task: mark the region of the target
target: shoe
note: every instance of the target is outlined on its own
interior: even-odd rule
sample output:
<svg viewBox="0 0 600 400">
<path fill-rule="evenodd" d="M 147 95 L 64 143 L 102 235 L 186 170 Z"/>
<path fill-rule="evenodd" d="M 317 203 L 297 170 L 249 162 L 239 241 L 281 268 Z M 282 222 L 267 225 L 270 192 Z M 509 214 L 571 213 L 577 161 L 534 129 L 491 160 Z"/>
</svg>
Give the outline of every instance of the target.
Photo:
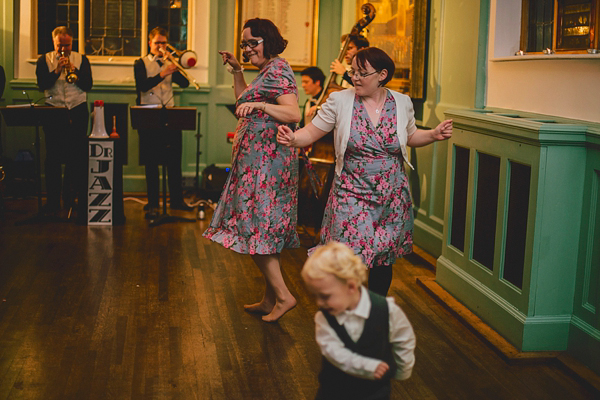
<svg viewBox="0 0 600 400">
<path fill-rule="evenodd" d="M 158 210 L 158 209 L 153 207 L 149 207 L 148 210 L 148 211 L 145 215 L 145 219 L 153 220 L 157 219 L 159 215 Z"/>
<path fill-rule="evenodd" d="M 150 205 L 150 203 L 146 203 L 143 208 L 144 211 L 148 211 L 151 207 L 152 208 L 158 209 L 159 207 L 159 205 L 158 204 L 154 205 Z"/>
<path fill-rule="evenodd" d="M 193 211 L 195 209 L 183 201 L 180 202 L 172 203 L 170 205 L 170 209 L 175 210 L 189 211 Z"/>
</svg>

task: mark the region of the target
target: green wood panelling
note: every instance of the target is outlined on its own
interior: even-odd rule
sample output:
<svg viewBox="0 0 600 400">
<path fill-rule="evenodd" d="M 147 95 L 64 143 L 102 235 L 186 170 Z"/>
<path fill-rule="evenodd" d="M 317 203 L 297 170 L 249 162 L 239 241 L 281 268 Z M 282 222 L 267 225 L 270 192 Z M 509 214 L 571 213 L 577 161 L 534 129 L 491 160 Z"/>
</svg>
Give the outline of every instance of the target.
<svg viewBox="0 0 600 400">
<path fill-rule="evenodd" d="M 504 110 L 469 110 L 446 112 L 455 122 L 455 133 L 450 141 L 446 192 L 447 204 L 442 255 L 438 260 L 437 279 L 440 284 L 523 351 L 568 350 L 573 316 L 577 316 L 580 326 L 587 324 L 592 339 L 598 330 L 598 280 L 600 265 L 600 219 L 599 215 L 600 167 L 599 147 L 600 128 L 598 124 Z M 468 148 L 471 156 L 469 165 L 464 250 L 452 245 L 459 242 L 452 239 L 453 228 L 457 232 L 453 219 L 455 193 L 456 171 L 464 171 L 463 160 L 457 164 L 456 149 Z M 493 238 L 493 262 L 481 262 L 472 247 L 483 238 L 474 228 L 478 207 L 488 208 L 489 216 L 495 214 L 496 229 Z M 477 166 L 482 154 L 499 158 L 500 165 L 499 182 L 487 177 L 482 180 Z M 496 199 L 481 201 L 477 187 L 481 182 L 498 187 L 486 187 L 485 195 L 495 194 Z M 511 214 L 510 207 L 517 207 L 516 214 Z M 484 226 L 491 226 L 493 221 L 486 221 Z"/>
</svg>

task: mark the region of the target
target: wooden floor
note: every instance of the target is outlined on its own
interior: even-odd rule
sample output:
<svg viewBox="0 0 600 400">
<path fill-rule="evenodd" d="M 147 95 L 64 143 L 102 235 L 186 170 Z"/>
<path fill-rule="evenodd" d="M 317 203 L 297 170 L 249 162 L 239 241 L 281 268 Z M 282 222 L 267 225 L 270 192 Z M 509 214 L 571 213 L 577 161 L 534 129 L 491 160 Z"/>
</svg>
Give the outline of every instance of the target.
<svg viewBox="0 0 600 400">
<path fill-rule="evenodd" d="M 282 256 L 284 275 L 299 305 L 275 324 L 268 324 L 242 310 L 242 304 L 259 300 L 263 286 L 261 276 L 249 257 L 234 253 L 201 237 L 208 221 L 174 223 L 151 228 L 143 218 L 142 204 L 126 201 L 126 225 L 94 229 L 65 222 L 19 226 L 13 224 L 36 209 L 36 201 L 7 202 L 7 211 L 0 228 L 0 399 L 312 399 L 316 393 L 320 356 L 314 337 L 313 316 L 317 309 L 302 283 L 299 272 L 306 257 L 306 248 L 285 251 Z M 594 395 L 557 365 L 508 365 L 416 284 L 416 276 L 434 276 L 431 268 L 413 256 L 396 263 L 391 293 L 412 322 L 417 336 L 416 365 L 411 380 L 393 383 L 393 399 L 592 399 Z"/>
</svg>

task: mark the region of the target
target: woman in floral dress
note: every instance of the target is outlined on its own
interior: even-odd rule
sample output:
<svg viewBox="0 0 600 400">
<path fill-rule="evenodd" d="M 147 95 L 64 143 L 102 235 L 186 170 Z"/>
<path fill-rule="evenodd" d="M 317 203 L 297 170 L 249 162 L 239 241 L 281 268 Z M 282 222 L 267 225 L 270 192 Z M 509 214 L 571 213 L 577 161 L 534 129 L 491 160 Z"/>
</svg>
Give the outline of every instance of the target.
<svg viewBox="0 0 600 400">
<path fill-rule="evenodd" d="M 239 119 L 234 141 L 231 171 L 209 227 L 203 236 L 239 253 L 250 254 L 264 276 L 266 285 L 265 292 L 260 302 L 243 306 L 247 311 L 262 314 L 263 321 L 274 322 L 296 305 L 296 301 L 284 282 L 280 265 L 280 254 L 283 248 L 299 247 L 299 240 L 296 232 L 298 171 L 297 157 L 294 150 L 277 144 L 276 140 L 277 126 L 283 125 L 292 130 L 300 119 L 296 82 L 292 69 L 286 61 L 278 56 L 286 47 L 287 41 L 282 38 L 277 27 L 269 20 L 256 18 L 247 21 L 243 27 L 241 47 L 246 58 L 259 69 L 259 73 L 249 86 L 245 83 L 242 66 L 232 53 L 225 51 L 219 52 L 234 78 L 234 89 L 237 100 L 236 115 Z"/>
<path fill-rule="evenodd" d="M 390 57 L 378 48 L 371 47 L 359 51 L 354 57 L 350 73 L 355 88 L 333 93 L 309 125 L 296 132 L 284 126 L 278 128 L 278 142 L 287 146 L 304 147 L 314 142 L 333 129 L 336 154 L 336 178 L 328 200 L 321 230 L 321 244 L 334 240 L 348 244 L 359 255 L 370 269 L 368 284 L 370 290 L 385 296 L 391 284 L 392 276 L 392 266 L 397 258 L 412 251 L 413 213 L 408 181 L 403 168 L 403 161 L 408 162 L 406 146 L 418 147 L 451 137 L 452 131 L 452 120 L 445 120 L 432 130 L 416 129 L 412 104 L 409 97 L 383 87 L 394 75 L 395 66 Z"/>
</svg>

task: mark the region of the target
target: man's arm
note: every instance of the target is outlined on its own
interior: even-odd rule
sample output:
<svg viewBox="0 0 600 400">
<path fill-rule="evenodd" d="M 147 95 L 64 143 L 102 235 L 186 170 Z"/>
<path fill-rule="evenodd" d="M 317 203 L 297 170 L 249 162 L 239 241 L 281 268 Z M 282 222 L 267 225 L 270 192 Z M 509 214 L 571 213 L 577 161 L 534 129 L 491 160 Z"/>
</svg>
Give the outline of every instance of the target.
<svg viewBox="0 0 600 400">
<path fill-rule="evenodd" d="M 147 74 L 146 68 L 142 59 L 137 59 L 134 64 L 134 73 L 136 85 L 136 91 L 141 92 L 146 92 L 148 91 L 162 82 L 163 78 L 160 77 L 160 73 L 152 77 L 148 77 Z"/>
<path fill-rule="evenodd" d="M 93 85 L 93 81 L 92 77 L 91 68 L 89 61 L 84 54 L 82 57 L 82 62 L 79 70 L 77 70 L 78 79 L 75 84 L 82 90 L 86 92 L 90 91 Z"/>
<path fill-rule="evenodd" d="M 354 84 L 348 72 L 347 71 L 343 74 L 342 79 L 347 82 L 351 85 L 354 86 Z"/>
<path fill-rule="evenodd" d="M 0 98 L 2 97 L 5 87 L 6 79 L 4 70 L 2 66 L 0 66 Z"/>
<path fill-rule="evenodd" d="M 38 59 L 36 66 L 36 74 L 38 87 L 40 91 L 43 91 L 49 89 L 54 86 L 56 82 L 59 77 L 54 71 L 49 71 L 48 66 L 46 62 L 45 55 L 41 55 Z"/>
<path fill-rule="evenodd" d="M 172 80 L 182 88 L 186 88 L 188 87 L 190 83 L 188 79 L 178 70 L 171 76 L 173 76 Z"/>
</svg>

